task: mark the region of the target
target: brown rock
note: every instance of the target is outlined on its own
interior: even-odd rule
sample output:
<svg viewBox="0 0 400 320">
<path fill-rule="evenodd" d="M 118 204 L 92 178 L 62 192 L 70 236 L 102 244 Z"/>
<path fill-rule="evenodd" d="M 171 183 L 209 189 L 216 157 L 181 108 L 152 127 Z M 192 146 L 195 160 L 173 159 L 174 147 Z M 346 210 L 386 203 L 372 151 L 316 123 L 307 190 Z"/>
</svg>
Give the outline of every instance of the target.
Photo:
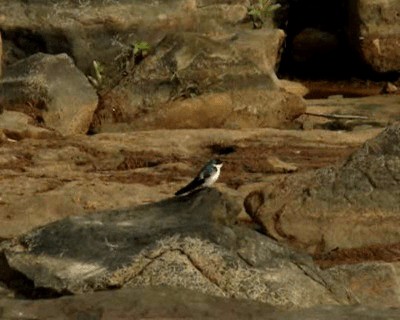
<svg viewBox="0 0 400 320">
<path fill-rule="evenodd" d="M 398 107 L 400 100 L 400 96 L 396 95 L 378 95 L 369 97 L 353 98 L 329 99 L 307 99 L 307 113 L 295 120 L 302 123 L 303 128 L 307 126 L 317 129 L 330 129 L 353 130 L 362 126 L 379 127 L 385 127 L 391 125 L 395 119 L 400 119 L 400 111 Z M 319 117 L 308 115 L 307 114 L 311 114 L 334 115 L 344 116 L 348 115 L 356 117 L 355 119 L 330 119 L 326 117 Z M 357 116 L 362 117 L 357 119 Z"/>
<path fill-rule="evenodd" d="M 400 242 L 399 220 L 398 213 L 400 209 L 400 189 L 399 185 L 400 177 L 400 151 L 398 147 L 400 143 L 400 124 L 388 128 L 376 138 L 365 143 L 363 147 L 348 158 L 344 164 L 338 167 L 326 168 L 296 176 L 292 176 L 275 185 L 276 191 L 264 191 L 264 203 L 255 207 L 250 206 L 249 214 L 263 225 L 267 233 L 277 239 L 305 248 L 310 252 L 326 252 L 336 248 L 352 248 L 378 244 L 387 245 Z M 254 197 L 255 193 L 248 196 Z M 249 199 L 248 203 L 254 202 Z"/>
<path fill-rule="evenodd" d="M 3 57 L 3 49 L 2 36 L 0 31 L 0 78 L 2 77 L 2 73 Z M 1 107 L 0 105 L 0 107 L 0 114 L 2 110 Z"/>
<path fill-rule="evenodd" d="M 11 2 L 1 2 L 0 7 L 0 12 L 8 12 L 0 18 L 4 36 L 11 40 L 8 44 L 9 53 L 5 58 L 8 65 L 35 53 L 42 52 L 53 54 L 66 53 L 74 59 L 78 68 L 86 73 L 91 69 L 93 60 L 99 61 L 104 64 L 110 64 L 121 52 L 121 46 L 126 49 L 134 42 L 145 41 L 153 45 L 162 39 L 167 33 L 185 30 L 193 30 L 197 24 L 197 18 L 193 15 L 196 8 L 196 2 L 192 0 L 176 0 L 149 4 L 141 2 L 109 2 L 94 1 L 87 3 L 70 1 L 49 4 L 48 1 L 40 1 L 25 3 L 25 1 L 16 0 Z"/>
<path fill-rule="evenodd" d="M 386 82 L 383 88 L 382 87 L 382 92 L 384 93 L 391 94 L 396 93 L 398 90 L 397 86 L 390 82 Z"/>
<path fill-rule="evenodd" d="M 174 102 L 162 106 L 160 110 L 148 115 L 144 115 L 138 119 L 129 122 L 129 127 L 136 129 L 156 129 L 160 128 L 175 129 L 180 129 L 189 128 L 193 129 L 210 128 L 228 128 L 232 129 L 262 127 L 279 127 L 290 126 L 292 120 L 301 114 L 303 108 L 299 106 L 303 103 L 299 97 L 292 94 L 274 91 L 261 92 L 255 88 L 226 93 L 213 93 L 201 95 L 197 97 Z M 282 104 L 286 105 L 282 109 Z"/>
<path fill-rule="evenodd" d="M 5 135 L 0 151 L 0 191 L 0 218 L 1 224 L 0 237 L 9 238 L 26 232 L 33 228 L 62 218 L 67 216 L 127 207 L 162 200 L 171 195 L 180 187 L 191 179 L 205 162 L 214 157 L 221 157 L 225 164 L 216 187 L 234 191 L 238 188 L 242 199 L 252 190 L 254 184 L 264 185 L 266 180 L 270 186 L 274 185 L 269 179 L 272 168 L 266 165 L 270 157 L 276 156 L 282 161 L 293 164 L 301 171 L 323 167 L 346 157 L 358 146 L 366 140 L 376 135 L 381 129 L 366 130 L 357 132 L 333 132 L 316 130 L 307 132 L 291 130 L 257 129 L 234 130 L 218 129 L 195 130 L 171 130 L 137 131 L 133 133 L 117 134 L 112 133 L 89 136 L 75 136 L 64 138 L 54 135 L 44 138 L 38 135 L 18 136 L 23 139 L 11 143 Z M 24 139 L 29 137 L 41 137 L 41 139 Z"/>
<path fill-rule="evenodd" d="M 304 101 L 298 96 L 279 90 L 276 76 L 269 66 L 265 52 L 260 53 L 265 57 L 263 66 L 256 64 L 243 53 L 248 52 L 245 45 L 234 40 L 216 41 L 191 33 L 182 33 L 166 37 L 156 49 L 156 53 L 143 61 L 134 72 L 104 97 L 101 108 L 97 112 L 94 130 L 100 132 L 103 124 L 115 122 L 114 109 L 119 111 L 117 122 L 126 122 L 132 129 L 161 128 L 184 128 L 219 127 L 237 128 L 254 127 L 285 127 L 305 110 Z"/>
<path fill-rule="evenodd" d="M 307 95 L 308 94 L 310 90 L 305 86 L 299 82 L 292 81 L 281 79 L 283 80 L 279 80 L 279 86 L 285 90 L 289 92 L 303 97 Z"/>
<path fill-rule="evenodd" d="M 400 14 L 400 3 L 397 1 L 375 0 L 377 1 L 363 0 L 354 0 L 350 2 L 350 25 L 349 30 L 352 47 L 359 52 L 361 58 L 365 61 L 377 72 L 398 72 L 400 69 Z"/>
<path fill-rule="evenodd" d="M 51 137 L 57 134 L 53 132 L 44 128 L 38 127 L 33 125 L 34 121 L 31 117 L 23 113 L 11 111 L 4 111 L 0 116 L 0 133 L 4 134 L 6 138 L 16 141 L 21 140 L 27 138 L 40 138 Z"/>
<path fill-rule="evenodd" d="M 97 106 L 97 95 L 86 78 L 74 65 L 72 60 L 64 53 L 56 56 L 41 54 L 36 54 L 9 67 L 0 83 L 0 103 L 5 109 L 22 111 L 27 113 L 31 112 L 35 114 L 36 120 L 61 133 L 67 135 L 87 132 L 94 112 Z"/>
<path fill-rule="evenodd" d="M 400 268 L 400 263 L 370 262 L 369 263 L 365 263 L 350 265 L 343 265 L 334 267 L 327 270 L 326 271 L 336 279 L 340 281 L 352 294 L 357 301 L 370 306 L 380 307 L 384 305 L 388 307 L 400 307 L 400 293 L 399 276 L 398 272 Z"/>
<path fill-rule="evenodd" d="M 24 316 L 37 319 L 72 319 L 77 318 L 102 319 L 106 320 L 119 319 L 123 320 L 148 318 L 153 319 L 231 319 L 236 320 L 243 319 L 286 320 L 307 320 L 311 319 L 318 320 L 342 320 L 346 319 L 359 320 L 398 320 L 400 310 L 395 308 L 373 308 L 360 305 L 356 306 L 318 306 L 314 308 L 290 311 L 275 308 L 267 304 L 245 300 L 221 298 L 204 294 L 190 290 L 162 287 L 149 288 L 133 288 L 62 297 L 57 299 L 23 300 L 0 299 L 0 306 L 4 319 L 20 319 Z"/>
</svg>

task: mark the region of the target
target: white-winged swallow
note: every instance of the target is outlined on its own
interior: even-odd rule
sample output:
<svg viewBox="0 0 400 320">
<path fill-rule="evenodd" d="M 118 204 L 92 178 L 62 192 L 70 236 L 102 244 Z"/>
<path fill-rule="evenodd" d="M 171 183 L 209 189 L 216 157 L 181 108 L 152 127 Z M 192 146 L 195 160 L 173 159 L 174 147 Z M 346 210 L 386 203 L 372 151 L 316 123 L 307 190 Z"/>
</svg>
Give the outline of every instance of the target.
<svg viewBox="0 0 400 320">
<path fill-rule="evenodd" d="M 221 161 L 217 159 L 213 159 L 206 164 L 200 171 L 196 177 L 187 185 L 176 192 L 175 195 L 180 195 L 191 192 L 198 189 L 205 187 L 211 186 L 212 184 L 216 182 L 220 174 L 220 170 L 223 165 Z"/>
</svg>

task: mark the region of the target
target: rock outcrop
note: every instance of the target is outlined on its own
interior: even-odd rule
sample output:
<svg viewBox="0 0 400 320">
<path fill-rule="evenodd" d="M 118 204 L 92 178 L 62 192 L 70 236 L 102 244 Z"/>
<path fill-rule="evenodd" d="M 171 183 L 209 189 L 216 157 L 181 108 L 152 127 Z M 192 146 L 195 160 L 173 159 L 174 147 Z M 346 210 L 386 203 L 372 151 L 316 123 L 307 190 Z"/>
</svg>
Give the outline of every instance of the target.
<svg viewBox="0 0 400 320">
<path fill-rule="evenodd" d="M 21 111 L 32 115 L 37 123 L 42 124 L 65 135 L 84 133 L 88 131 L 98 100 L 96 93 L 84 75 L 75 66 L 72 60 L 65 54 L 55 55 L 49 55 L 38 53 L 7 68 L 3 78 L 0 82 L 0 103 L 4 109 Z"/>
<path fill-rule="evenodd" d="M 114 121 L 126 123 L 132 130 L 163 128 L 205 128 L 212 127 L 235 128 L 258 127 L 275 127 L 280 128 L 290 126 L 293 120 L 305 111 L 305 103 L 300 97 L 279 88 L 279 82 L 271 65 L 277 60 L 276 56 L 284 36 L 283 32 L 278 30 L 267 30 L 249 37 L 249 32 L 239 31 L 225 39 L 215 39 L 196 33 L 178 33 L 165 37 L 155 49 L 155 53 L 145 59 L 113 89 L 104 95 L 93 126 L 95 132 L 110 130 Z M 261 42 L 267 43 L 275 49 L 255 48 Z"/>
<path fill-rule="evenodd" d="M 388 245 L 400 242 L 399 216 L 400 208 L 400 125 L 396 124 L 389 127 L 377 137 L 365 143 L 362 148 L 351 155 L 344 164 L 338 167 L 326 168 L 296 176 L 292 176 L 272 186 L 267 186 L 251 193 L 246 200 L 247 211 L 251 216 L 262 224 L 267 234 L 281 241 L 287 241 L 295 245 L 305 248 L 310 252 L 328 252 L 336 248 L 354 248 L 373 245 Z"/>
<path fill-rule="evenodd" d="M 383 0 L 377 0 L 373 1 L 367 0 L 350 0 L 349 18 L 350 24 L 349 31 L 351 46 L 358 51 L 362 59 L 374 70 L 378 72 L 400 72 L 400 66 L 400 2 L 393 0 L 389 1 Z"/>
<path fill-rule="evenodd" d="M 67 3 L 48 5 L 41 1 L 27 4 L 21 1 L 0 5 L 0 10 L 13 12 L 10 16 L 6 15 L 0 23 L 6 39 L 7 53 L 5 59 L 8 65 L 22 52 L 22 57 L 40 51 L 53 54 L 64 52 L 71 56 L 78 67 L 87 74 L 93 73 L 93 61 L 97 61 L 102 74 L 96 81 L 102 99 L 91 127 L 91 132 L 150 129 L 158 128 L 203 128 L 218 127 L 229 128 L 266 127 L 284 128 L 292 126 L 292 120 L 305 112 L 305 103 L 302 98 L 282 89 L 274 71 L 279 62 L 281 49 L 285 36 L 283 31 L 272 27 L 254 30 L 248 20 L 248 1 L 213 1 L 173 0 L 166 4 L 154 1 L 145 4 L 140 1 L 117 3 L 92 3 L 88 8 L 83 4 Z M 53 17 L 44 27 L 39 16 Z M 140 44 L 146 46 L 146 55 L 142 54 Z M 32 34 L 39 38 L 34 41 Z"/>
<path fill-rule="evenodd" d="M 217 296 L 241 298 L 266 302 L 275 305 L 289 307 L 304 307 L 322 304 L 348 304 L 351 300 L 344 289 L 315 267 L 309 257 L 295 252 L 274 242 L 252 230 L 234 225 L 241 207 L 235 201 L 213 189 L 205 189 L 184 197 L 172 198 L 161 202 L 128 209 L 67 218 L 35 230 L 17 239 L 1 243 L 5 259 L 2 268 L 14 270 L 32 280 L 36 288 L 46 288 L 61 293 L 80 293 L 99 289 L 162 285 L 192 289 Z"/>
</svg>

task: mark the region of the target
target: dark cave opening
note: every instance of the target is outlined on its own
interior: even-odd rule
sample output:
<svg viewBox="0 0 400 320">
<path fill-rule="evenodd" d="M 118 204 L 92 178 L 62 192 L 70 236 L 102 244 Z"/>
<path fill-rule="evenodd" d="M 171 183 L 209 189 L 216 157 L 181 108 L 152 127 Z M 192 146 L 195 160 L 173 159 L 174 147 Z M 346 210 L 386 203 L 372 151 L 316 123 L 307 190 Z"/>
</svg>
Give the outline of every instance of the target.
<svg viewBox="0 0 400 320">
<path fill-rule="evenodd" d="M 384 74 L 374 72 L 360 57 L 357 51 L 351 43 L 349 33 L 350 24 L 349 0 L 281 0 L 281 12 L 275 17 L 278 27 L 284 29 L 287 35 L 280 62 L 277 72 L 279 78 L 298 81 L 306 84 L 310 91 L 306 98 L 325 98 L 330 95 L 341 94 L 346 97 L 363 96 L 378 92 L 384 81 L 395 81 L 399 78 L 396 73 Z M 340 83 L 335 90 L 335 83 Z M 370 86 L 365 90 L 361 89 L 366 86 Z M 324 90 L 324 86 L 331 87 Z M 351 86 L 356 88 L 352 91 Z"/>
</svg>

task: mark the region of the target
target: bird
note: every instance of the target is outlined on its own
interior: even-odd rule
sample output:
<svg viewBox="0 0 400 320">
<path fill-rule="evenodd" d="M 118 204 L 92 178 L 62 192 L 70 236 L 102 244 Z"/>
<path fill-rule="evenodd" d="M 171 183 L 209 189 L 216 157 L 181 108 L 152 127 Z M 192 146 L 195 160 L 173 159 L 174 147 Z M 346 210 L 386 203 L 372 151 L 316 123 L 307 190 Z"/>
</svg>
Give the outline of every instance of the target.
<svg viewBox="0 0 400 320">
<path fill-rule="evenodd" d="M 204 166 L 193 180 L 188 184 L 184 187 L 177 191 L 175 194 L 177 196 L 184 194 L 189 193 L 196 190 L 200 188 L 211 186 L 212 184 L 216 182 L 219 177 L 221 168 L 224 164 L 218 159 L 212 159 Z"/>
</svg>

